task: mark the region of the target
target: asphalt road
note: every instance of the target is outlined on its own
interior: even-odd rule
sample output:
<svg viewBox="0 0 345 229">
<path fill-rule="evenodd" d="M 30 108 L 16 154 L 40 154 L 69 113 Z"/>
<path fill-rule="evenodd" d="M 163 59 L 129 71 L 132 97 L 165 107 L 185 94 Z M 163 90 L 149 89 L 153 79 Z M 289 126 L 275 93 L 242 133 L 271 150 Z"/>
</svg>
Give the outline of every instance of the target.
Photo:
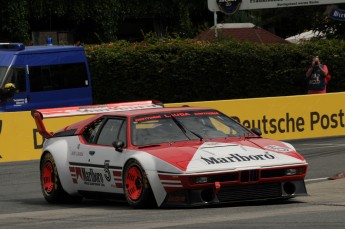
<svg viewBox="0 0 345 229">
<path fill-rule="evenodd" d="M 310 196 L 304 197 L 299 197 L 289 201 L 276 203 L 258 202 L 187 209 L 154 209 L 138 210 L 130 208 L 125 202 L 117 201 L 105 201 L 87 200 L 75 205 L 55 205 L 49 204 L 43 199 L 39 185 L 38 161 L 29 161 L 10 163 L 0 163 L 0 228 L 124 228 L 128 229 L 133 228 L 139 229 L 150 228 L 305 228 L 344 228 L 345 222 L 345 179 L 328 180 L 328 178 L 345 171 L 345 137 L 337 137 L 305 140 L 290 141 L 309 163 L 309 169 L 307 177 L 307 188 Z"/>
</svg>

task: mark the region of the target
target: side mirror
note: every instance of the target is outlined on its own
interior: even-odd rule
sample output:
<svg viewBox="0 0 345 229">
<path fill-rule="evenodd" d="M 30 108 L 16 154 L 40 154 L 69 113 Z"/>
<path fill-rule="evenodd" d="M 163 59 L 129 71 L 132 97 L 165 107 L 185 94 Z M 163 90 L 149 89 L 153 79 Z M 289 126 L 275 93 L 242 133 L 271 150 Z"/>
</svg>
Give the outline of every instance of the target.
<svg viewBox="0 0 345 229">
<path fill-rule="evenodd" d="M 255 134 L 259 136 L 263 135 L 262 134 L 261 130 L 258 128 L 252 128 L 251 131 Z"/>
<path fill-rule="evenodd" d="M 114 141 L 112 144 L 116 151 L 121 152 L 123 151 L 123 146 L 124 148 L 125 144 L 123 141 Z"/>
</svg>

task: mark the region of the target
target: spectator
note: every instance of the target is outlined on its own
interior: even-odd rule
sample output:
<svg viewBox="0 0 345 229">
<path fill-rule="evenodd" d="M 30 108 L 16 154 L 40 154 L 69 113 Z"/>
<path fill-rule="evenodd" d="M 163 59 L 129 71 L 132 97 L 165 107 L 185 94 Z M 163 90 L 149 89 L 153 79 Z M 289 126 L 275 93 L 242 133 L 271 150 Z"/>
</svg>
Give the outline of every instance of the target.
<svg viewBox="0 0 345 229">
<path fill-rule="evenodd" d="M 318 56 L 314 57 L 312 61 L 312 65 L 309 68 L 306 73 L 306 77 L 308 78 L 308 94 L 321 94 L 326 93 L 326 89 L 328 82 L 329 81 L 331 77 L 328 71 L 328 67 L 326 65 L 321 63 L 320 59 Z"/>
</svg>

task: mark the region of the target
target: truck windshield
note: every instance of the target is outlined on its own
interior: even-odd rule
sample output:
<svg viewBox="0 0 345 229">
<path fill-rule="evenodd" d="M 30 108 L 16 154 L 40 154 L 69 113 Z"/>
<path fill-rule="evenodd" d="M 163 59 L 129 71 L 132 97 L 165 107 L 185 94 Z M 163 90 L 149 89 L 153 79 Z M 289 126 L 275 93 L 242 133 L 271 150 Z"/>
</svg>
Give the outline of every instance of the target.
<svg viewBox="0 0 345 229">
<path fill-rule="evenodd" d="M 0 86 L 1 88 L 4 84 L 5 77 L 6 73 L 7 72 L 9 67 L 7 66 L 0 66 Z"/>
<path fill-rule="evenodd" d="M 24 67 L 20 67 L 14 66 L 10 67 L 6 66 L 0 66 L 0 87 L 3 88 L 6 83 L 12 83 L 15 85 L 17 92 L 21 92 L 26 91 L 26 87 L 25 72 Z"/>
</svg>

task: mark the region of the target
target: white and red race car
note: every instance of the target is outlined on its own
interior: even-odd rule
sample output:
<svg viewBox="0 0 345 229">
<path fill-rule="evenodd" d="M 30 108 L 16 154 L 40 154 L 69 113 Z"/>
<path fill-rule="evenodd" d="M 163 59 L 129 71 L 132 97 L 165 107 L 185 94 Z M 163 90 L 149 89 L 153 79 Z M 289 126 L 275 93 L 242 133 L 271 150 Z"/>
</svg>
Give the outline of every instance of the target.
<svg viewBox="0 0 345 229">
<path fill-rule="evenodd" d="M 308 165 L 303 157 L 297 153 L 293 146 L 284 142 L 262 138 L 259 129 L 249 130 L 234 120 L 216 110 L 208 108 L 192 107 L 165 108 L 159 103 L 152 101 L 112 104 L 97 106 L 35 110 L 32 113 L 39 131 L 45 139 L 40 164 L 41 185 L 44 197 L 48 202 L 79 201 L 83 198 L 107 198 L 124 196 L 130 205 L 138 208 L 173 205 L 194 206 L 253 200 L 286 199 L 307 194 L 304 180 Z M 91 114 L 96 113 L 92 117 L 53 133 L 47 132 L 42 118 L 72 115 Z"/>
</svg>

